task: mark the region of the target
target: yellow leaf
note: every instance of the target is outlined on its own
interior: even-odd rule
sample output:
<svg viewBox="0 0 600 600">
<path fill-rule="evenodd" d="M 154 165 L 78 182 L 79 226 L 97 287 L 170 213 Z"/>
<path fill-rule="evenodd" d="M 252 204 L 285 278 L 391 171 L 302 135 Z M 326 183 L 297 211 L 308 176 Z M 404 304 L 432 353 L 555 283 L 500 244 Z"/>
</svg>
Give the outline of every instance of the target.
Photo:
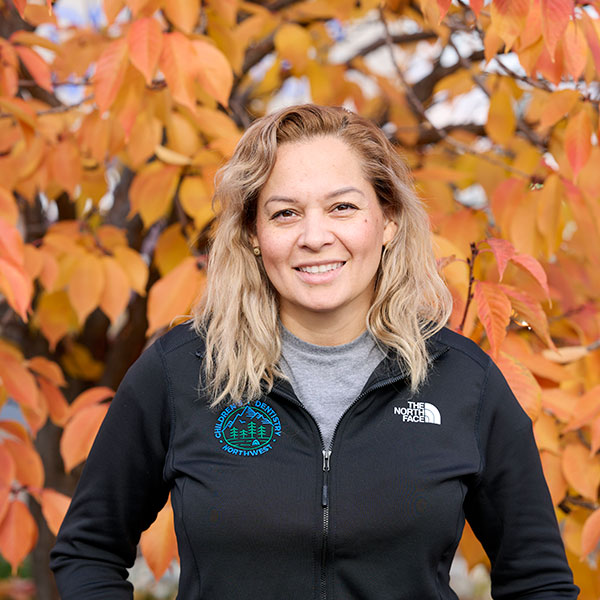
<svg viewBox="0 0 600 600">
<path fill-rule="evenodd" d="M 68 333 L 77 331 L 78 327 L 77 316 L 69 300 L 66 292 L 62 291 L 57 291 L 43 294 L 38 302 L 35 319 L 44 336 L 48 340 L 51 350 L 54 350 L 58 341 Z"/>
<path fill-rule="evenodd" d="M 30 512 L 23 502 L 15 499 L 9 506 L 3 521 L 0 524 L 0 553 L 11 566 L 13 575 L 17 573 L 17 568 L 20 564 L 31 551 L 37 542 L 38 534 L 37 526 Z"/>
<path fill-rule="evenodd" d="M 200 4 L 199 0 L 164 0 L 162 7 L 163 12 L 169 21 L 179 29 L 188 34 L 193 32 L 200 16 Z"/>
<path fill-rule="evenodd" d="M 512 106 L 512 99 L 507 91 L 501 89 L 494 92 L 491 97 L 487 122 L 485 126 L 486 131 L 492 140 L 501 145 L 505 145 L 509 143 L 514 134 L 516 127 L 516 118 Z"/>
<path fill-rule="evenodd" d="M 105 283 L 100 300 L 99 307 L 108 317 L 113 325 L 126 308 L 128 304 L 130 296 L 130 287 L 128 277 L 119 264 L 114 258 L 107 256 L 102 256 L 101 262 L 104 273 L 104 279 Z"/>
<path fill-rule="evenodd" d="M 203 40 L 195 40 L 191 43 L 195 51 L 195 74 L 200 84 L 208 94 L 218 101 L 223 106 L 228 106 L 229 98 L 233 84 L 233 72 L 231 66 L 223 53 L 217 48 L 211 44 Z"/>
<path fill-rule="evenodd" d="M 192 156 L 200 149 L 200 140 L 196 126 L 188 118 L 177 111 L 172 111 L 166 124 L 167 147 L 172 150 L 187 157 Z"/>
<path fill-rule="evenodd" d="M 161 145 L 157 145 L 155 148 L 155 153 L 158 159 L 167 164 L 182 166 L 188 165 L 192 162 L 190 158 L 179 153 L 173 150 Z"/>
<path fill-rule="evenodd" d="M 80 323 L 83 323 L 91 312 L 99 305 L 104 285 L 104 273 L 99 258 L 87 252 L 77 260 L 77 261 L 68 285 L 68 298 L 76 313 Z"/>
<path fill-rule="evenodd" d="M 129 217 L 139 213 L 146 228 L 168 213 L 179 181 L 180 167 L 172 165 L 166 165 L 157 160 L 138 171 L 132 183 L 130 189 L 130 212 Z"/>
<path fill-rule="evenodd" d="M 70 472 L 76 466 L 86 459 L 102 422 L 108 410 L 108 404 L 96 404 L 86 407 L 75 414 L 65 427 L 60 442 L 60 451 L 66 472 Z"/>
<path fill-rule="evenodd" d="M 159 271 L 161 276 L 164 276 L 169 272 L 179 265 L 186 257 L 190 256 L 190 249 L 187 241 L 181 231 L 181 226 L 177 223 L 175 223 L 165 229 L 161 234 L 156 245 L 154 257 L 154 261 Z"/>
<path fill-rule="evenodd" d="M 562 472 L 561 461 L 560 456 L 547 451 L 542 450 L 540 454 L 541 461 L 544 474 L 552 499 L 554 506 L 558 505 L 564 498 L 567 492 L 568 484 Z"/>
<path fill-rule="evenodd" d="M 144 557 L 154 576 L 157 581 L 161 578 L 171 563 L 177 556 L 177 541 L 175 535 L 173 515 L 170 501 L 168 501 L 158 514 L 154 522 L 149 529 L 142 533 L 140 540 L 140 548 Z"/>
<path fill-rule="evenodd" d="M 104 368 L 103 363 L 94 359 L 89 349 L 85 345 L 70 341 L 68 344 L 68 350 L 61 357 L 61 364 L 65 370 L 72 378 L 93 381 L 99 379 L 102 375 Z"/>
<path fill-rule="evenodd" d="M 50 174 L 52 178 L 58 186 L 68 192 L 71 197 L 74 197 L 76 188 L 82 177 L 82 170 L 80 154 L 74 140 L 66 139 L 57 144 L 49 155 Z"/>
<path fill-rule="evenodd" d="M 172 270 L 164 277 L 157 281 L 150 290 L 148 300 L 148 308 L 147 312 L 149 325 L 146 333 L 149 337 L 159 329 L 168 325 L 173 318 L 188 313 L 190 307 L 204 287 L 205 279 L 205 274 L 197 268 L 197 260 L 193 257 L 188 257 L 178 266 Z"/>
<path fill-rule="evenodd" d="M 274 40 L 275 48 L 279 55 L 280 59 L 289 62 L 294 75 L 303 75 L 308 64 L 308 53 L 313 43 L 309 32 L 302 26 L 295 24 L 289 23 L 281 26 L 276 33 Z"/>
<path fill-rule="evenodd" d="M 156 146 L 160 143 L 162 135 L 162 123 L 147 110 L 142 110 L 138 115 L 132 127 L 127 145 L 127 153 L 130 159 L 132 168 L 136 169 L 146 162 L 154 153 Z"/>
<path fill-rule="evenodd" d="M 491 7 L 491 17 L 494 28 L 505 43 L 507 50 L 511 48 L 515 40 L 519 36 L 525 25 L 530 6 L 529 0 L 493 0 Z"/>
<path fill-rule="evenodd" d="M 571 443 L 564 448 L 562 458 L 562 468 L 564 476 L 571 487 L 578 493 L 584 497 L 595 502 L 598 496 L 598 486 L 600 483 L 600 458 L 597 456 L 590 457 L 589 451 L 582 443 Z"/>
<path fill-rule="evenodd" d="M 548 95 L 542 110 L 540 120 L 540 128 L 545 129 L 553 125 L 569 113 L 580 98 L 580 93 L 575 90 L 566 89 L 554 92 Z"/>
<path fill-rule="evenodd" d="M 557 424 L 553 416 L 541 411 L 534 425 L 533 429 L 537 445 L 540 450 L 547 450 L 556 454 L 560 453 L 559 433 Z"/>
<path fill-rule="evenodd" d="M 146 292 L 146 286 L 148 278 L 148 266 L 141 256 L 135 251 L 128 247 L 116 247 L 113 251 L 115 260 L 117 261 L 129 278 L 130 287 L 141 296 L 145 296 Z"/>
<path fill-rule="evenodd" d="M 211 200 L 202 177 L 190 176 L 184 178 L 181 184 L 179 192 L 179 201 L 183 209 L 188 215 L 194 219 L 194 223 L 197 229 L 202 230 L 214 217 Z"/>
</svg>

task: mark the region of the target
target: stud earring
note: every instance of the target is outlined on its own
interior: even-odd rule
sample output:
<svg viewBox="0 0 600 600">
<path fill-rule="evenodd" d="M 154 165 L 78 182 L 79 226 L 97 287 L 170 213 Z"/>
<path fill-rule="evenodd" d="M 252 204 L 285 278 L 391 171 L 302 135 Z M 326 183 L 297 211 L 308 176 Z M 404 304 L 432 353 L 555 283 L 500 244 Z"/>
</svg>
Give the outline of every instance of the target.
<svg viewBox="0 0 600 600">
<path fill-rule="evenodd" d="M 260 248 L 257 246 L 255 247 L 253 247 L 253 252 L 256 257 L 260 256 L 261 254 Z"/>
</svg>

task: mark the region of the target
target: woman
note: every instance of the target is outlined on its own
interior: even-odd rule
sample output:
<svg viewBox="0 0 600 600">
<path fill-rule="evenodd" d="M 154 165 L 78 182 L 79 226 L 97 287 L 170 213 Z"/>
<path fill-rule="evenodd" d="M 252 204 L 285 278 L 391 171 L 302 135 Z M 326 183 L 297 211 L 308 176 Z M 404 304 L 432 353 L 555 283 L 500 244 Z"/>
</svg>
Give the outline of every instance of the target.
<svg viewBox="0 0 600 600">
<path fill-rule="evenodd" d="M 450 565 L 467 518 L 490 556 L 494 599 L 574 599 L 577 595 L 566 560 L 527 416 L 520 408 L 498 369 L 474 343 L 442 327 L 450 312 L 450 297 L 436 271 L 426 216 L 415 195 L 407 169 L 381 131 L 365 119 L 342 109 L 307 105 L 289 108 L 255 122 L 242 138 L 231 161 L 222 169 L 215 197 L 222 210 L 210 254 L 208 287 L 192 323 L 174 328 L 150 347 L 129 371 L 119 389 L 95 443 L 51 558 L 63 599 L 131 598 L 126 569 L 133 563 L 140 532 L 149 526 L 171 492 L 181 564 L 179 599 L 454 599 L 449 583 Z"/>
</svg>

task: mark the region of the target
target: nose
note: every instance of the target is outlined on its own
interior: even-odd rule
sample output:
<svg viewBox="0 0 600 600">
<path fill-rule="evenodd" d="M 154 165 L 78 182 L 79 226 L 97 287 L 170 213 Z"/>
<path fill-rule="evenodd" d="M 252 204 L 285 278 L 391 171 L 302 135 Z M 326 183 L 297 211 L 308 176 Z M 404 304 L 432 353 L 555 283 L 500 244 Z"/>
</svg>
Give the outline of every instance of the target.
<svg viewBox="0 0 600 600">
<path fill-rule="evenodd" d="M 335 239 L 334 233 L 331 229 L 329 221 L 326 214 L 319 210 L 307 211 L 302 221 L 302 228 L 297 241 L 299 246 L 314 251 L 318 251 L 323 247 L 333 243 Z"/>
</svg>

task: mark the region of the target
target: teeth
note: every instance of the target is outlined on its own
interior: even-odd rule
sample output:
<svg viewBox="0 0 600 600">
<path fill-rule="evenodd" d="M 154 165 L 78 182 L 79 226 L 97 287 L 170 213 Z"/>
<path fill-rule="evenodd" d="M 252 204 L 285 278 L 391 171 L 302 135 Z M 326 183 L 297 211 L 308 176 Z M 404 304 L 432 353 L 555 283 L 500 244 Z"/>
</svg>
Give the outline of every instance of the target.
<svg viewBox="0 0 600 600">
<path fill-rule="evenodd" d="M 298 270 L 309 273 L 322 273 L 330 271 L 338 268 L 342 266 L 344 262 L 335 263 L 324 265 L 315 266 L 299 267 Z"/>
</svg>

